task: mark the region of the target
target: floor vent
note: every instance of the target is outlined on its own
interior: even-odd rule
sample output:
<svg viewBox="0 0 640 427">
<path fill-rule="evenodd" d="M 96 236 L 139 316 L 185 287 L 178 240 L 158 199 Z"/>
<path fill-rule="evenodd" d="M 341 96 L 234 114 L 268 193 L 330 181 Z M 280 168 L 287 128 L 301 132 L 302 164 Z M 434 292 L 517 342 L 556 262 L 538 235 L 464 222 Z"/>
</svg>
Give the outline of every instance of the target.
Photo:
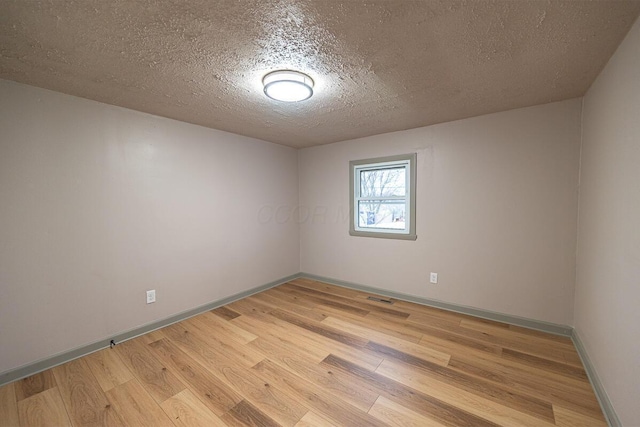
<svg viewBox="0 0 640 427">
<path fill-rule="evenodd" d="M 387 304 L 393 304 L 393 301 L 376 297 L 372 296 L 368 296 L 367 300 L 373 300 L 371 301 L 379 302 Z"/>
</svg>

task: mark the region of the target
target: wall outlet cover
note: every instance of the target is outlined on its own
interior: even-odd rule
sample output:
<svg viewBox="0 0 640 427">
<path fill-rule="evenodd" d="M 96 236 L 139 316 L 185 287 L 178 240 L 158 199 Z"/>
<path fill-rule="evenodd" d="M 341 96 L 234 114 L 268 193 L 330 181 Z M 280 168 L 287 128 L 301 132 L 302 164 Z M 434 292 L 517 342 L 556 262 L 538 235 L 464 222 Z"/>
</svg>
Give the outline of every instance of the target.
<svg viewBox="0 0 640 427">
<path fill-rule="evenodd" d="M 146 293 L 146 302 L 147 304 L 154 303 L 156 300 L 156 291 L 154 290 L 148 290 Z"/>
</svg>

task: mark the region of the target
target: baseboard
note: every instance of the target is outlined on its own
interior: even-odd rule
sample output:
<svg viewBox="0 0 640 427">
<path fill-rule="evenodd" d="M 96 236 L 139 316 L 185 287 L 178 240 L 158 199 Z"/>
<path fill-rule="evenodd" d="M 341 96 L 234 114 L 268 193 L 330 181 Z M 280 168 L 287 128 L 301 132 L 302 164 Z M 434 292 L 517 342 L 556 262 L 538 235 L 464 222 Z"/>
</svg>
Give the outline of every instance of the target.
<svg viewBox="0 0 640 427">
<path fill-rule="evenodd" d="M 35 374 L 105 348 L 109 347 L 110 341 L 113 340 L 117 343 L 122 342 L 178 322 L 232 302 L 263 291 L 301 276 L 297 273 L 253 288 L 182 312 L 103 339 L 90 344 L 79 347 L 14 369 L 0 374 L 0 386 Z"/>
<path fill-rule="evenodd" d="M 525 318 L 462 305 L 454 304 L 432 299 L 406 294 L 369 286 L 302 272 L 299 276 L 315 280 L 367 292 L 374 293 L 397 299 L 442 309 L 485 319 L 501 322 L 563 336 L 571 337 L 573 328 L 569 326 Z"/>
<path fill-rule="evenodd" d="M 584 367 L 606 419 L 610 427 L 621 427 L 622 424 L 616 413 L 603 385 L 600 380 L 593 365 L 590 360 L 587 352 L 579 336 L 578 332 L 574 329 L 571 337 L 573 342 L 582 361 Z"/>
</svg>

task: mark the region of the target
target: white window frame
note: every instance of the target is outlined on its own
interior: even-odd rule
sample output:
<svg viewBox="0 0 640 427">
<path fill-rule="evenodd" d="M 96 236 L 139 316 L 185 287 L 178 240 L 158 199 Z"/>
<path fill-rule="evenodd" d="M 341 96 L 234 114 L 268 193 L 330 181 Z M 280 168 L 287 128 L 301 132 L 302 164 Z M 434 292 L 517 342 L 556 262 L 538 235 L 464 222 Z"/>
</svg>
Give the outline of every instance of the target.
<svg viewBox="0 0 640 427">
<path fill-rule="evenodd" d="M 415 221 L 416 217 L 415 212 L 416 199 L 415 195 L 416 183 L 416 153 L 403 155 L 391 156 L 379 158 L 350 161 L 350 228 L 349 232 L 351 236 L 412 240 L 417 240 Z M 376 228 L 359 226 L 359 202 L 362 200 L 405 200 L 405 229 Z M 406 191 L 405 196 L 374 197 L 361 197 L 360 171 L 372 170 L 384 168 L 398 168 L 405 167 Z"/>
</svg>

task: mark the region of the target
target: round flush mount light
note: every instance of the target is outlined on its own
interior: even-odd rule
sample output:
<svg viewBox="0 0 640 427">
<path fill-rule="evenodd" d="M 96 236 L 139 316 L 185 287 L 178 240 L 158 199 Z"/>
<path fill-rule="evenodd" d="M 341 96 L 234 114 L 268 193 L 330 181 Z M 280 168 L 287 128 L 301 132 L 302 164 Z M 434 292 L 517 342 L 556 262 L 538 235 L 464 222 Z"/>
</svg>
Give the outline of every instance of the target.
<svg viewBox="0 0 640 427">
<path fill-rule="evenodd" d="M 271 72 L 264 76 L 263 80 L 264 92 L 268 97 L 278 101 L 291 102 L 296 102 L 305 100 L 311 97 L 313 94 L 314 81 L 307 75 L 296 71 L 288 70 L 279 70 Z"/>
</svg>

